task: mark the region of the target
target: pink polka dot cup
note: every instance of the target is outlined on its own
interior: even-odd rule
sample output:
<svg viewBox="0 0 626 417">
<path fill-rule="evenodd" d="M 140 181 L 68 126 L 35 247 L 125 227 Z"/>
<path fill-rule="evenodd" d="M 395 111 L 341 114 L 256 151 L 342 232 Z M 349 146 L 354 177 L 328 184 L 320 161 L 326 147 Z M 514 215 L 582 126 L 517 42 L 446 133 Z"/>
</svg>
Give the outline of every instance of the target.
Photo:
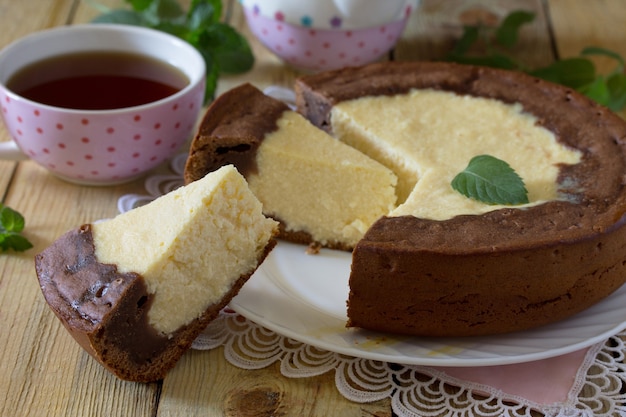
<svg viewBox="0 0 626 417">
<path fill-rule="evenodd" d="M 291 0 L 242 0 L 247 23 L 252 33 L 271 51 L 292 67 L 306 72 L 331 70 L 349 66 L 358 66 L 378 60 L 395 46 L 403 31 L 410 15 L 419 4 L 419 0 L 323 0 L 295 2 Z"/>
<path fill-rule="evenodd" d="M 111 185 L 126 182 L 139 177 L 171 157 L 193 135 L 204 100 L 205 66 L 203 58 L 191 45 L 175 37 L 159 31 L 126 25 L 89 24 L 55 28 L 27 36 L 0 50 L 0 110 L 7 130 L 13 141 L 0 141 L 0 159 L 20 160 L 29 158 L 60 178 L 75 183 L 89 185 Z M 178 69 L 187 82 L 169 96 L 144 104 L 100 110 L 87 110 L 49 105 L 25 98 L 5 86 L 16 73 L 35 62 L 60 55 L 94 51 L 130 53 L 147 56 Z"/>
</svg>

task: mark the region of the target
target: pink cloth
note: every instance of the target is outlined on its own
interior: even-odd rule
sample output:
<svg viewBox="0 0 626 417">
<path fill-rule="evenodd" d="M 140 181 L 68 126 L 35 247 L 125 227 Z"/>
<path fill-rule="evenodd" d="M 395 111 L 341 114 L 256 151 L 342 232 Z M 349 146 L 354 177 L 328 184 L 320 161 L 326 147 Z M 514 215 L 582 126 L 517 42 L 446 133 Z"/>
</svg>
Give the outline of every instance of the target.
<svg viewBox="0 0 626 417">
<path fill-rule="evenodd" d="M 434 367 L 429 369 L 446 375 L 451 378 L 481 385 L 475 391 L 492 392 L 487 387 L 493 388 L 504 393 L 511 398 L 520 397 L 540 405 L 549 405 L 568 401 L 569 395 L 580 377 L 583 377 L 587 370 L 586 361 L 587 354 L 590 348 L 586 348 L 562 356 L 526 363 L 496 366 L 474 367 Z"/>
</svg>

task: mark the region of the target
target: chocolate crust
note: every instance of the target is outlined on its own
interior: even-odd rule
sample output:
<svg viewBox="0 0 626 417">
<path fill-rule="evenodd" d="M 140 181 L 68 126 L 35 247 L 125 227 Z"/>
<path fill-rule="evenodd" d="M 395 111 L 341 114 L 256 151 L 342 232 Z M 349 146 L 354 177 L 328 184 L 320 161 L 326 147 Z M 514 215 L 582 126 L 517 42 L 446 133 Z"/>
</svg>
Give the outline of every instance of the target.
<svg viewBox="0 0 626 417">
<path fill-rule="evenodd" d="M 467 89 L 466 83 L 472 80 L 465 75 L 451 70 L 450 64 L 385 62 L 358 67 L 350 67 L 333 71 L 322 72 L 298 78 L 295 83 L 296 101 L 297 110 L 308 118 L 315 125 L 331 133 L 330 113 L 334 105 L 340 102 L 368 96 L 377 96 L 384 95 L 391 96 L 405 93 L 415 88 L 431 88 L 457 91 L 462 95 Z"/>
<path fill-rule="evenodd" d="M 581 163 L 561 167 L 558 179 L 560 200 L 522 209 L 505 209 L 474 216 L 460 216 L 442 222 L 411 217 L 382 217 L 369 230 L 353 251 L 348 308 L 349 325 L 382 331 L 424 336 L 466 336 L 501 333 L 526 329 L 563 319 L 594 304 L 621 286 L 626 281 L 626 217 L 626 122 L 610 111 L 570 89 L 515 72 L 446 63 L 407 62 L 376 64 L 301 77 L 296 84 L 298 109 L 316 125 L 331 132 L 330 111 L 339 102 L 365 96 L 402 94 L 414 88 L 428 88 L 522 104 L 525 111 L 537 117 L 537 123 L 553 132 L 559 142 L 582 152 Z"/>
<path fill-rule="evenodd" d="M 621 222 L 608 229 L 573 240 L 539 239 L 532 245 L 529 233 L 537 233 L 536 223 L 526 230 L 510 221 L 503 227 L 493 227 L 493 222 L 501 222 L 503 213 L 493 212 L 480 216 L 459 216 L 446 222 L 435 222 L 410 216 L 387 218 L 376 223 L 358 244 L 353 256 L 348 307 L 349 327 L 361 327 L 380 331 L 414 335 L 437 336 L 470 336 L 494 334 L 533 328 L 569 317 L 595 304 L 623 285 L 626 275 L 626 229 Z M 523 233 L 527 241 L 514 248 L 504 249 L 496 244 L 486 246 L 488 235 Z M 470 246 L 475 242 L 477 247 L 461 247 L 461 253 L 445 243 L 460 239 Z M 509 217 L 514 210 L 506 210 Z"/>
<path fill-rule="evenodd" d="M 283 112 L 289 110 L 288 106 L 282 102 L 266 96 L 255 87 L 247 83 L 233 89 L 217 98 L 206 111 L 197 134 L 192 142 L 184 173 L 184 179 L 186 184 L 202 178 L 208 173 L 228 164 L 233 164 L 245 178 L 250 172 L 256 172 L 256 151 L 267 134 L 277 129 L 277 122 Z"/>
<path fill-rule="evenodd" d="M 68 232 L 35 257 L 35 266 L 41 289 L 47 303 L 69 332 L 85 351 L 120 379 L 139 382 L 153 382 L 164 378 L 167 373 L 190 347 L 195 339 L 239 291 L 254 271 L 239 278 L 224 297 L 219 302 L 208 307 L 202 315 L 169 336 L 160 334 L 149 325 L 147 317 L 152 298 L 148 292 L 143 277 L 135 273 L 119 273 L 115 265 L 99 263 L 96 257 L 91 228 L 88 224 Z M 267 247 L 259 264 L 277 243 L 273 240 Z"/>
</svg>

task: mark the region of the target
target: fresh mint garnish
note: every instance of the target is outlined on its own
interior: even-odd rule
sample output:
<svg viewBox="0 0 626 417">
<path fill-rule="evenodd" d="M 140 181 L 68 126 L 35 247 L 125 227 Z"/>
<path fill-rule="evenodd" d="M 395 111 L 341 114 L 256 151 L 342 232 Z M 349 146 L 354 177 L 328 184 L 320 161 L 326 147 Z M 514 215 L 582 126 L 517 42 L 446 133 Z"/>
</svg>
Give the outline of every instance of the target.
<svg viewBox="0 0 626 417">
<path fill-rule="evenodd" d="M 451 183 L 452 188 L 467 197 L 490 205 L 500 204 L 505 205 L 515 205 L 524 204 L 529 202 L 526 189 L 523 181 L 519 175 L 504 161 L 489 155 L 480 155 L 471 159 L 467 167 L 454 178 Z"/>
<path fill-rule="evenodd" d="M 248 42 L 243 36 L 232 27 L 220 21 L 222 13 L 222 0 L 193 0 L 187 13 L 177 0 L 124 0 L 130 5 L 132 9 L 110 9 L 97 3 L 93 5 L 104 13 L 95 18 L 92 22 L 97 23 L 114 23 L 148 27 L 172 34 L 188 42 L 196 48 L 204 58 L 206 65 L 206 80 L 205 103 L 213 99 L 220 74 L 228 74 L 241 73 L 250 70 L 254 63 L 254 57 Z"/>
<path fill-rule="evenodd" d="M 4 205 L 0 204 L 0 251 L 7 251 L 11 249 L 21 252 L 31 248 L 33 246 L 26 238 L 21 235 L 22 230 L 24 229 L 25 223 L 24 217 L 16 211 Z"/>
<path fill-rule="evenodd" d="M 533 13 L 525 11 L 515 11 L 508 14 L 496 28 L 483 25 L 473 25 L 465 27 L 462 35 L 448 55 L 447 60 L 462 63 L 522 71 L 534 76 L 572 88 L 614 111 L 619 111 L 626 107 L 626 82 L 625 63 L 623 58 L 615 52 L 604 48 L 594 47 L 588 47 L 583 49 L 578 57 L 574 57 L 557 60 L 549 66 L 534 69 L 528 68 L 516 60 L 510 55 L 510 51 L 517 43 L 520 28 L 525 24 L 533 21 L 535 17 Z M 601 55 L 613 59 L 616 63 L 615 68 L 607 74 L 598 74 L 594 64 L 588 57 L 594 55 Z M 479 54 L 471 53 L 471 49 L 478 44 L 482 45 L 484 52 Z"/>
</svg>

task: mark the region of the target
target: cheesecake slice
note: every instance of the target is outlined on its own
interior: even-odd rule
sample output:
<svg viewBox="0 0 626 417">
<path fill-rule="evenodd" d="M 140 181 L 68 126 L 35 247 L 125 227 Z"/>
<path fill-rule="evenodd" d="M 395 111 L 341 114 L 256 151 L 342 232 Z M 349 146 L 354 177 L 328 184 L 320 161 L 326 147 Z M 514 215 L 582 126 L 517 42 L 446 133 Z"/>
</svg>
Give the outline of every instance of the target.
<svg viewBox="0 0 626 417">
<path fill-rule="evenodd" d="M 375 221 L 395 208 L 397 177 L 387 168 L 356 150 L 333 138 L 281 102 L 265 95 L 249 83 L 221 95 L 207 111 L 198 134 L 193 142 L 185 171 L 185 181 L 190 183 L 227 163 L 235 164 L 246 178 L 252 191 L 262 203 L 264 213 L 281 223 L 281 237 L 296 242 L 346 250 L 351 250 Z"/>
<path fill-rule="evenodd" d="M 82 347 L 115 375 L 126 380 L 149 382 L 163 378 L 202 330 L 236 294 L 274 246 L 278 223 L 263 216 L 260 203 L 250 191 L 245 180 L 230 164 L 189 185 L 171 192 L 146 205 L 119 215 L 113 219 L 82 226 L 65 234 L 36 257 L 36 269 L 43 295 L 54 312 Z"/>
</svg>

